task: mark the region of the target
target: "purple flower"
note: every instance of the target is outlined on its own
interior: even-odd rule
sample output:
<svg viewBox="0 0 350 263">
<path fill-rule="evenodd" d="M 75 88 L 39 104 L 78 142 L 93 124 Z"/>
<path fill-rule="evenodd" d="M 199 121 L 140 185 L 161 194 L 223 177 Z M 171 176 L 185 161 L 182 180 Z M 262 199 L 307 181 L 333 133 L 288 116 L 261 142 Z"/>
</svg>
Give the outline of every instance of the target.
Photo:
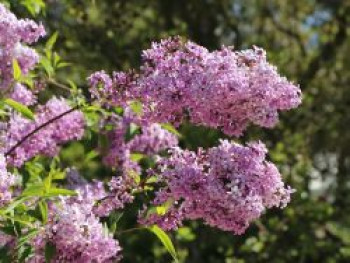
<svg viewBox="0 0 350 263">
<path fill-rule="evenodd" d="M 284 207 L 290 200 L 290 195 L 293 191 L 282 182 L 280 174 L 275 166 L 265 160 L 266 148 L 262 143 L 251 143 L 246 146 L 231 143 L 225 140 L 220 145 L 206 151 L 200 150 L 196 153 L 176 148 L 172 149 L 172 155 L 168 158 L 164 158 L 160 163 L 161 184 L 166 186 L 159 189 L 153 202 L 154 206 L 166 206 L 166 212 L 162 214 L 152 213 L 147 215 L 146 209 L 141 213 L 139 222 L 147 225 L 156 223 L 167 230 L 176 228 L 186 219 L 196 220 L 201 219 L 208 224 L 226 231 L 231 231 L 237 234 L 242 234 L 253 220 L 258 219 L 267 208 L 276 207 Z"/>
<path fill-rule="evenodd" d="M 115 73 L 118 77 L 111 78 L 103 72 L 97 72 L 90 77 L 93 95 L 96 93 L 96 83 L 101 83 L 98 96 L 103 101 L 115 105 L 126 105 L 128 100 L 139 99 L 144 104 L 143 118 L 150 122 L 170 122 L 178 126 L 186 116 L 192 123 L 220 129 L 228 135 L 240 136 L 247 126 L 252 123 L 265 127 L 272 127 L 278 122 L 278 112 L 297 107 L 301 102 L 301 94 L 300 89 L 285 78 L 279 75 L 276 68 L 267 62 L 265 51 L 257 47 L 242 51 L 236 51 L 226 47 L 212 52 L 190 41 L 184 42 L 178 38 L 170 38 L 157 43 L 153 43 L 152 48 L 143 52 L 143 61 L 139 74 Z"/>
<path fill-rule="evenodd" d="M 57 249 L 52 262 L 74 262 L 78 263 L 93 262 L 107 263 L 108 262 L 118 262 L 121 258 L 120 254 L 121 249 L 117 240 L 113 239 L 112 235 L 108 233 L 95 215 L 91 212 L 92 204 L 85 200 L 82 202 L 76 202 L 68 198 L 57 204 L 51 207 L 50 219 L 44 230 L 33 240 L 34 256 L 28 261 L 37 263 L 45 262 L 45 244 L 50 243 Z"/>
<path fill-rule="evenodd" d="M 12 193 L 11 188 L 15 183 L 15 176 L 8 172 L 6 166 L 6 160 L 3 154 L 0 154 L 0 207 L 10 202 L 12 198 Z"/>
<path fill-rule="evenodd" d="M 131 192 L 137 188 L 136 184 L 132 176 L 119 176 L 117 177 L 113 177 L 108 184 L 109 190 L 108 194 L 102 199 L 99 202 L 94 208 L 93 211 L 96 215 L 101 217 L 108 216 L 112 211 L 125 208 L 125 204 L 133 203 L 134 198 Z"/>
<path fill-rule="evenodd" d="M 13 82 L 13 59 L 17 60 L 23 74 L 27 74 L 32 69 L 39 60 L 38 54 L 32 49 L 23 44 L 31 44 L 37 41 L 41 37 L 45 35 L 44 27 L 35 23 L 34 21 L 25 19 L 17 19 L 15 15 L 5 8 L 4 4 L 0 4 L 0 81 L 0 89 L 2 92 L 8 90 Z"/>
<path fill-rule="evenodd" d="M 73 139 L 79 139 L 83 136 L 84 130 L 84 117 L 82 112 L 76 110 L 55 121 L 41 129 L 24 141 L 24 143 L 17 147 L 8 159 L 8 162 L 12 165 L 19 167 L 26 161 L 39 154 L 53 156 L 58 153 L 59 145 Z M 15 113 L 13 115 L 9 121 L 6 136 L 6 151 L 10 149 L 21 139 L 39 126 L 43 124 L 64 112 L 70 110 L 71 108 L 63 98 L 59 99 L 54 97 L 48 101 L 45 105 L 38 106 L 34 122 L 33 121 L 26 119 Z"/>
<path fill-rule="evenodd" d="M 26 106 L 33 105 L 36 101 L 36 96 L 29 90 L 24 86 L 22 84 L 16 83 L 14 87 L 13 93 L 12 93 L 10 97 L 14 100 L 24 105 L 28 105 Z"/>
<path fill-rule="evenodd" d="M 128 144 L 128 148 L 129 146 L 131 152 L 137 152 L 142 153 L 148 155 L 152 155 L 164 150 L 174 147 L 178 145 L 178 140 L 176 136 L 168 131 L 162 128 L 161 125 L 155 123 L 144 127 L 142 127 L 142 134 L 135 136 Z"/>
</svg>

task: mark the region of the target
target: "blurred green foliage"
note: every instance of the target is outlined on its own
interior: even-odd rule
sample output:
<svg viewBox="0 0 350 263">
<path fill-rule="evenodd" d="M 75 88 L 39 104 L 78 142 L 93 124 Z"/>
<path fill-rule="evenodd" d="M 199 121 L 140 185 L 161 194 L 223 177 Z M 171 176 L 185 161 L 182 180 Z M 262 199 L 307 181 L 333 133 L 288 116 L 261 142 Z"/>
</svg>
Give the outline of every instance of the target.
<svg viewBox="0 0 350 263">
<path fill-rule="evenodd" d="M 264 130 L 252 127 L 241 141 L 261 138 L 270 148 L 270 159 L 278 165 L 284 177 L 297 191 L 293 196 L 293 201 L 285 210 L 268 212 L 261 220 L 252 225 L 244 235 L 236 236 L 207 227 L 198 222 L 185 226 L 172 235 L 180 257 L 180 262 L 227 262 L 350 262 L 350 134 L 347 129 L 350 125 L 350 40 L 349 36 L 350 14 L 350 2 L 346 0 L 122 0 L 47 0 L 45 9 L 41 0 L 8 1 L 19 16 L 36 15 L 36 20 L 42 20 L 50 35 L 58 31 L 56 49 L 63 59 L 73 64 L 62 70 L 59 77 L 63 83 L 70 78 L 84 88 L 87 76 L 93 71 L 103 69 L 109 71 L 127 69 L 139 65 L 141 50 L 150 46 L 150 42 L 164 37 L 178 34 L 201 44 L 210 49 L 219 48 L 223 43 L 241 49 L 257 45 L 266 49 L 270 60 L 289 78 L 300 84 L 303 92 L 303 105 L 298 109 L 283 115 L 277 128 L 273 130 Z M 171 258 L 161 244 L 151 233 L 141 231 L 122 234 L 118 237 L 124 249 L 124 262 L 171 262 Z M 95 159 L 84 160 L 84 156 L 96 146 L 96 139 L 88 140 L 72 144 L 64 149 L 61 157 L 65 164 L 78 167 L 87 178 L 111 176 L 111 171 L 101 167 Z M 181 128 L 183 146 L 193 149 L 199 146 L 209 147 L 216 143 L 221 134 L 211 130 L 185 125 Z M 132 227 L 136 220 L 127 214 L 122 217 L 122 227 Z"/>
</svg>

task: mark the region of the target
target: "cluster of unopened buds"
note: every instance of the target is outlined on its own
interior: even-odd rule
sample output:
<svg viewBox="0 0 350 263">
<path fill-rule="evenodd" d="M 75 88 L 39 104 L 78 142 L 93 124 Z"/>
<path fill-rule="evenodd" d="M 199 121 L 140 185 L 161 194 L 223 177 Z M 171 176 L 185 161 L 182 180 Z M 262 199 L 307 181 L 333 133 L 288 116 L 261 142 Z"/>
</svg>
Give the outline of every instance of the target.
<svg viewBox="0 0 350 263">
<path fill-rule="evenodd" d="M 51 200 L 48 206 L 48 219 L 31 241 L 33 252 L 28 262 L 45 262 L 45 247 L 49 244 L 55 246 L 56 252 L 53 262 L 115 262 L 121 258 L 119 242 L 110 234 L 106 234 L 100 218 L 107 217 L 114 211 L 126 209 L 142 191 L 147 183 L 152 181 L 153 199 L 140 210 L 137 221 L 142 225 L 149 226 L 155 224 L 167 231 L 180 227 L 184 220 L 202 220 L 208 225 L 241 235 L 253 220 L 258 219 L 267 208 L 287 206 L 293 190 L 284 184 L 276 166 L 266 160 L 267 149 L 262 142 L 251 142 L 244 146 L 224 139 L 215 147 L 208 149 L 199 149 L 195 152 L 180 148 L 178 136 L 166 125 L 172 124 L 178 127 L 185 121 L 194 125 L 200 125 L 220 130 L 228 136 L 240 136 L 250 124 L 272 127 L 277 123 L 279 111 L 295 108 L 302 102 L 300 88 L 278 74 L 277 69 L 267 62 L 265 51 L 257 47 L 239 52 L 227 46 L 212 52 L 197 44 L 174 37 L 153 44 L 151 48 L 143 52 L 141 68 L 127 72 L 114 72 L 111 77 L 104 71 L 95 72 L 88 79 L 94 103 L 113 113 L 101 119 L 100 133 L 108 139 L 108 148 L 101 150 L 103 161 L 116 174 L 107 182 L 88 182 L 72 169 L 67 175 L 67 188 L 75 190 L 78 195 Z M 7 171 L 13 167 L 21 168 L 26 162 L 39 155 L 54 157 L 59 151 L 59 146 L 67 142 L 84 138 L 85 121 L 83 112 L 71 106 L 65 99 L 54 97 L 42 105 L 38 104 L 36 95 L 22 84 L 15 81 L 12 70 L 14 58 L 18 63 L 23 74 L 27 74 L 38 61 L 37 52 L 23 45 L 32 43 L 45 34 L 43 26 L 29 20 L 19 20 L 0 3 L 0 93 L 34 109 L 35 115 L 33 120 L 27 119 L 14 111 L 1 125 L 0 184 L 0 207 L 9 204 L 13 198 L 21 193 L 20 185 L 13 187 L 16 183 L 16 177 Z M 0 231 L 0 246 L 14 247 L 15 239 Z M 151 158 L 153 165 L 146 169 L 137 161 Z M 116 113 L 115 108 L 122 109 Z"/>
</svg>

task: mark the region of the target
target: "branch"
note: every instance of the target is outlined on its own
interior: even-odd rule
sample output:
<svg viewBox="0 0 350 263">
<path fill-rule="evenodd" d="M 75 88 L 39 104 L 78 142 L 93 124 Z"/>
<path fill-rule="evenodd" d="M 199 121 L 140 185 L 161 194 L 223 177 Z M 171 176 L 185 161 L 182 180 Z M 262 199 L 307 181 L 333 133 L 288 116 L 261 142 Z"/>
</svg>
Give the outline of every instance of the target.
<svg viewBox="0 0 350 263">
<path fill-rule="evenodd" d="M 29 138 L 42 129 L 54 122 L 76 110 L 79 109 L 80 106 L 78 105 L 64 112 L 49 120 L 35 128 L 34 130 L 29 133 L 20 140 L 5 153 L 5 155 L 6 157 L 10 155 L 20 146 Z"/>
<path fill-rule="evenodd" d="M 47 80 L 48 83 L 53 85 L 57 87 L 67 91 L 70 92 L 71 92 L 71 89 L 67 86 L 63 84 L 59 83 L 56 81 L 50 78 L 48 79 Z"/>
</svg>

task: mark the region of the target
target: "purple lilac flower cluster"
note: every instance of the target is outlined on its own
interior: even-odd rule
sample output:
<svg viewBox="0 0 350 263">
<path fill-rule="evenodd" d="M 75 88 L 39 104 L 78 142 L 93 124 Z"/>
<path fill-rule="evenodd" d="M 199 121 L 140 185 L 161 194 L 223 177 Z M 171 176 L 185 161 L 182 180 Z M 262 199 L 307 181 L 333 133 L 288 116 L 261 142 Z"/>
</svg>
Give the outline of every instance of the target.
<svg viewBox="0 0 350 263">
<path fill-rule="evenodd" d="M 19 83 L 16 83 L 14 86 L 13 91 L 10 97 L 14 100 L 24 105 L 29 106 L 35 104 L 37 100 L 36 96 L 33 93 L 33 92 L 28 89 L 23 85 Z"/>
<path fill-rule="evenodd" d="M 191 42 L 183 42 L 178 39 L 169 39 L 152 45 L 152 49 L 144 51 L 143 58 L 144 62 L 139 83 L 140 94 L 145 100 L 145 105 L 149 105 L 148 110 L 145 114 L 155 121 L 163 122 L 170 121 L 181 121 L 181 116 L 188 114 L 191 122 L 221 129 L 228 135 L 241 135 L 250 122 L 267 127 L 271 127 L 277 123 L 278 110 L 284 110 L 296 107 L 300 104 L 300 89 L 278 74 L 275 67 L 271 66 L 266 60 L 266 55 L 264 50 L 255 47 L 244 51 L 235 51 L 225 47 L 218 51 L 210 52 L 206 49 Z"/>
<path fill-rule="evenodd" d="M 154 123 L 151 124 L 147 123 L 143 123 L 141 119 L 133 114 L 128 112 L 128 108 L 126 108 L 126 114 L 122 117 L 116 116 L 108 122 L 114 126 L 112 131 L 107 132 L 108 139 L 110 146 L 104 160 L 106 164 L 112 167 L 117 167 L 122 168 L 124 174 L 128 174 L 128 171 L 140 172 L 140 167 L 138 167 L 137 163 L 131 160 L 131 153 L 139 153 L 150 156 L 155 155 L 160 152 L 178 145 L 178 141 L 177 136 L 162 128 L 160 124 Z M 135 127 L 139 127 L 140 133 L 134 135 L 128 142 L 126 139 L 126 134 L 128 130 L 132 125 Z"/>
<path fill-rule="evenodd" d="M 115 240 L 105 227 L 100 223 L 99 219 L 94 212 L 94 210 L 99 201 L 107 197 L 107 193 L 102 182 L 96 181 L 89 183 L 74 169 L 70 169 L 67 174 L 67 179 L 69 183 L 69 188 L 73 189 L 77 192 L 77 196 L 60 198 L 59 202 L 51 203 L 49 207 L 49 221 L 33 240 L 32 243 L 34 250 L 33 256 L 28 262 L 37 263 L 45 262 L 45 250 L 46 244 L 51 244 L 57 249 L 52 262 L 98 262 L 103 263 L 120 261 L 121 257 L 120 253 L 121 249 L 117 240 Z"/>
<path fill-rule="evenodd" d="M 13 61 L 17 60 L 23 74 L 27 74 L 35 65 L 39 61 L 39 57 L 35 50 L 34 50 L 24 45 L 36 42 L 41 37 L 45 35 L 45 29 L 41 24 L 37 25 L 34 21 L 26 19 L 17 19 L 15 15 L 5 8 L 4 4 L 0 4 L 0 81 L 0 88 L 1 92 L 8 91 L 11 87 L 14 80 L 13 75 Z"/>
<path fill-rule="evenodd" d="M 184 42 L 179 38 L 170 38 L 157 43 L 153 43 L 152 48 L 143 52 L 143 62 L 139 75 L 123 73 L 114 73 L 115 76 L 123 76 L 123 83 L 118 77 L 111 78 L 104 72 L 97 72 L 90 77 L 93 94 L 113 104 L 122 104 L 123 99 L 138 99 L 144 103 L 144 118 L 152 122 L 169 122 L 179 125 L 186 115 L 192 123 L 220 129 L 229 135 L 240 136 L 247 126 L 251 123 L 266 127 L 272 127 L 278 122 L 278 110 L 285 110 L 297 107 L 301 102 L 301 89 L 279 75 L 276 68 L 267 62 L 265 50 L 256 47 L 242 51 L 235 51 L 225 46 L 221 50 L 210 52 L 204 48 L 190 41 Z M 98 84 L 103 85 L 102 89 Z"/>
<path fill-rule="evenodd" d="M 88 79 L 89 83 L 91 87 L 90 91 L 93 98 L 97 99 L 104 103 L 123 106 L 127 106 L 127 102 L 134 97 L 133 91 L 135 88 L 135 82 L 137 75 L 133 71 L 127 72 L 114 72 L 112 78 L 103 70 L 93 73 Z"/>
<path fill-rule="evenodd" d="M 176 136 L 170 132 L 164 129 L 158 123 L 153 123 L 142 128 L 142 134 L 136 136 L 127 144 L 132 152 L 136 152 L 141 153 L 148 155 L 153 155 L 169 148 L 174 147 L 178 145 L 178 140 Z"/>
<path fill-rule="evenodd" d="M 93 211 L 97 216 L 102 217 L 108 216 L 112 211 L 122 209 L 124 208 L 126 204 L 134 202 L 134 196 L 132 195 L 132 191 L 137 189 L 137 184 L 132 176 L 116 176 L 111 179 L 108 184 L 108 193 L 105 197 L 100 199 L 98 203 L 94 208 Z"/>
<path fill-rule="evenodd" d="M 59 147 L 58 145 L 74 139 L 79 139 L 83 136 L 84 130 L 84 118 L 83 113 L 77 110 L 70 113 L 46 126 L 30 137 L 18 147 L 14 151 L 8 158 L 9 165 L 10 164 L 17 167 L 21 166 L 24 162 L 37 155 L 42 154 L 50 156 L 57 154 Z M 35 120 L 33 121 L 26 119 L 15 113 L 9 121 L 6 136 L 6 151 L 10 149 L 21 139 L 39 126 L 59 115 L 71 109 L 71 108 L 63 98 L 56 98 L 54 97 L 48 101 L 45 105 L 39 105 L 36 112 Z"/>
<path fill-rule="evenodd" d="M 37 263 L 45 262 L 45 246 L 48 243 L 56 247 L 56 252 L 52 262 L 74 262 L 78 263 L 93 262 L 106 263 L 119 261 L 121 257 L 120 254 L 121 249 L 117 240 L 113 238 L 99 221 L 92 211 L 93 204 L 86 199 L 81 199 L 81 203 L 75 199 L 71 200 L 68 198 L 61 201 L 52 208 L 49 221 L 42 232 L 33 240 L 34 255 L 28 262 Z M 82 198 L 89 196 L 92 197 L 95 193 L 90 193 L 91 188 L 87 188 L 80 192 Z M 95 197 L 89 200 L 95 201 Z"/>
<path fill-rule="evenodd" d="M 176 228 L 186 219 L 201 219 L 206 223 L 226 231 L 231 231 L 237 234 L 242 234 L 248 226 L 250 222 L 260 217 L 266 208 L 277 207 L 284 207 L 290 200 L 290 195 L 293 191 L 282 182 L 281 177 L 275 165 L 265 160 L 267 151 L 263 143 L 252 143 L 244 146 L 224 140 L 219 145 L 206 151 L 200 150 L 196 153 L 178 148 L 173 148 L 171 157 L 162 161 L 160 182 L 167 185 L 157 192 L 153 204 L 157 206 L 163 206 L 167 204 L 167 211 L 162 214 L 156 213 L 147 214 L 143 213 L 140 218 L 140 223 L 148 225 L 156 223 L 167 230 Z"/>
<path fill-rule="evenodd" d="M 113 130 L 107 132 L 108 140 L 110 144 L 108 151 L 104 159 L 105 163 L 110 166 L 118 169 L 119 175 L 112 178 L 108 184 L 109 194 L 95 207 L 94 212 L 100 216 L 108 216 L 114 210 L 124 208 L 125 204 L 133 202 L 134 198 L 131 192 L 137 189 L 138 185 L 135 181 L 135 177 L 141 173 L 141 168 L 137 162 L 132 159 L 132 153 L 140 153 L 150 157 L 155 156 L 160 152 L 178 145 L 178 140 L 176 136 L 155 123 L 142 125 L 142 121 L 125 107 L 125 115 L 122 117 L 118 116 L 114 116 L 113 120 L 109 120 L 107 124 L 113 124 Z M 140 133 L 133 136 L 130 140 L 126 140 L 126 134 L 131 125 L 136 126 L 136 122 L 140 128 Z"/>
<path fill-rule="evenodd" d="M 0 207 L 6 204 L 10 201 L 12 197 L 12 193 L 10 188 L 15 184 L 15 176 L 8 172 L 6 166 L 6 160 L 3 154 L 0 154 Z"/>
</svg>

